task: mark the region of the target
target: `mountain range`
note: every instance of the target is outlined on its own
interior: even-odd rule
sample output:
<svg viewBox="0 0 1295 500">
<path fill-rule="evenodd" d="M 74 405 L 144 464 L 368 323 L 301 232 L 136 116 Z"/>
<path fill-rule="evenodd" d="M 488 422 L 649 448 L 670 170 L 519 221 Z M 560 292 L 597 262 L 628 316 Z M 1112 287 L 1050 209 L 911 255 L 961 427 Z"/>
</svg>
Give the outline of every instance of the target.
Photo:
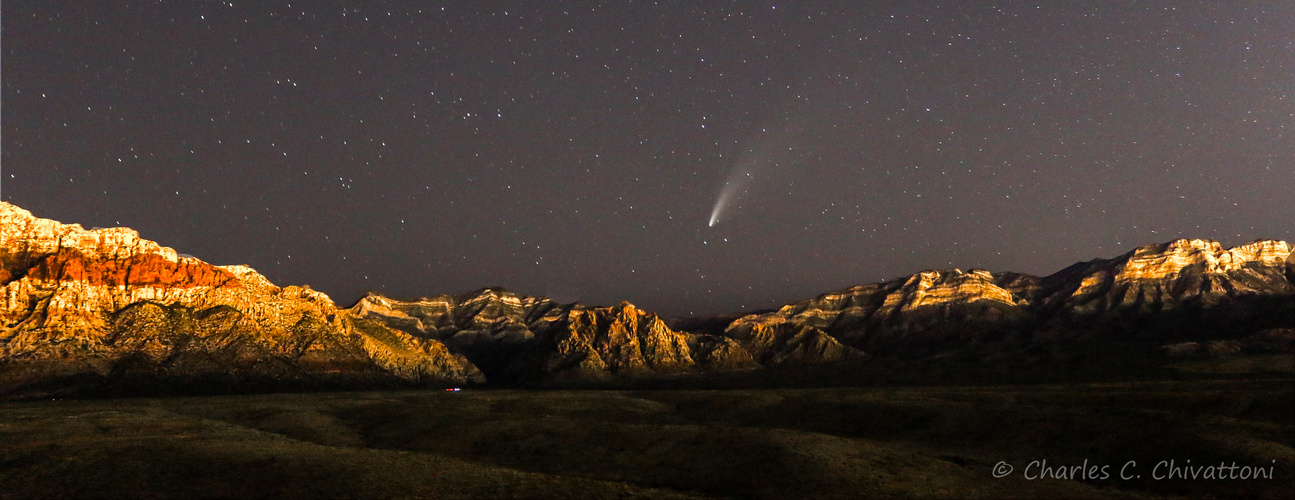
<svg viewBox="0 0 1295 500">
<path fill-rule="evenodd" d="M 512 384 L 666 379 L 774 372 L 797 367 L 858 367 L 889 360 L 936 360 L 962 357 L 988 362 L 1008 356 L 1044 364 L 1096 346 L 1117 346 L 1138 356 L 1197 356 L 1240 351 L 1289 352 L 1295 340 L 1295 255 L 1287 241 L 1261 240 L 1229 249 L 1211 240 L 1181 240 L 1142 246 L 1117 257 L 1078 263 L 1048 276 L 960 269 L 930 270 L 893 280 L 851 287 L 760 313 L 666 319 L 626 302 L 604 307 L 517 294 L 496 288 L 403 301 L 371 293 L 347 309 L 307 286 L 277 286 L 248 266 L 216 266 L 152 242 L 125 228 L 87 229 L 42 218 L 0 201 L 0 396 L 110 393 L 122 391 L 221 391 Z"/>
</svg>

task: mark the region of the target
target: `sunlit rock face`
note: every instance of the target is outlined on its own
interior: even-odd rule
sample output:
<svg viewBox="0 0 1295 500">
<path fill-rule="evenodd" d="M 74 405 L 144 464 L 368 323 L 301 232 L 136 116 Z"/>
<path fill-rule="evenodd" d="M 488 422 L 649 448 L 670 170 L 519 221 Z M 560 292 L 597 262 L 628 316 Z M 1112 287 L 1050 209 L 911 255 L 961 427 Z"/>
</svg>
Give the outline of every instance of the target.
<svg viewBox="0 0 1295 500">
<path fill-rule="evenodd" d="M 788 305 L 774 312 L 745 317 L 733 322 L 726 331 L 726 335 L 747 342 L 754 342 L 768 346 L 756 359 L 803 360 L 848 358 L 859 349 L 866 351 L 884 344 L 940 342 L 951 336 L 964 336 L 964 326 L 1013 321 L 1024 315 L 1032 293 L 1037 287 L 1036 278 L 1010 273 L 995 275 L 983 270 L 924 271 L 900 280 L 857 286 Z M 774 339 L 790 339 L 790 343 Z"/>
<path fill-rule="evenodd" d="M 1263 240 L 1227 249 L 1212 240 L 1177 240 L 1163 244 L 1142 246 L 1118 258 L 1078 264 L 1045 279 L 1041 301 L 1071 316 L 1095 316 L 1158 312 L 1187 307 L 1200 309 L 1270 298 L 1280 303 L 1283 298 L 1295 295 L 1295 288 L 1288 276 L 1292 252 L 1290 245 L 1285 241 Z"/>
<path fill-rule="evenodd" d="M 1009 305 L 1015 305 L 1017 301 L 1010 292 L 1000 287 L 995 282 L 995 278 L 986 270 L 973 270 L 965 273 L 958 269 L 945 271 L 926 271 L 912 276 L 897 290 L 888 294 L 882 308 L 889 309 L 890 314 L 912 311 L 924 307 L 981 300 L 995 301 Z"/>
<path fill-rule="evenodd" d="M 669 374 L 709 369 L 739 369 L 753 366 L 751 356 L 728 338 L 685 334 L 673 331 L 655 314 L 640 310 L 626 302 L 613 307 L 570 312 L 563 328 L 554 336 L 555 350 L 547 356 L 544 367 L 546 372 L 567 374 L 602 373 L 631 374 Z"/>
<path fill-rule="evenodd" d="M 305 287 L 278 287 L 246 266 L 215 266 L 139 237 L 135 231 L 123 228 L 89 230 L 40 218 L 7 203 L 0 203 L 0 284 L 4 285 L 0 308 L 0 368 L 5 390 L 60 377 L 81 377 L 110 385 L 124 378 L 203 381 L 219 391 L 222 385 L 282 387 L 390 382 L 421 383 L 459 383 L 481 379 L 481 373 L 464 358 L 453 355 L 436 340 L 418 338 L 377 323 L 340 314 L 328 296 Z"/>
<path fill-rule="evenodd" d="M 497 288 L 404 301 L 371 294 L 348 309 L 340 309 L 325 295 L 305 287 L 278 287 L 247 266 L 215 266 L 152 242 L 125 228 L 89 230 L 40 218 L 6 203 L 0 203 L 0 395 L 78 384 L 93 390 L 142 384 L 227 390 L 261 387 L 372 387 L 384 384 L 444 384 L 665 377 L 816 364 L 865 363 L 873 356 L 941 356 L 964 349 L 993 354 L 1010 347 L 1030 351 L 1040 331 L 1050 339 L 1147 338 L 1171 352 L 1225 352 L 1229 349 L 1182 346 L 1224 346 L 1285 352 L 1295 320 L 1295 256 L 1287 242 L 1263 240 L 1229 249 L 1209 240 L 1182 240 L 1140 247 L 1122 256 L 1076 264 L 1046 277 L 956 269 L 923 271 L 900 279 L 852 287 L 762 313 L 674 321 L 675 330 L 654 314 L 626 303 L 607 308 L 516 294 Z"/>
<path fill-rule="evenodd" d="M 551 337 L 557 323 L 565 321 L 569 312 L 588 307 L 581 304 L 560 304 L 548 298 L 520 295 L 496 288 L 488 288 L 462 295 L 442 295 L 411 301 L 403 301 L 372 294 L 362 299 L 347 312 L 350 316 L 369 319 L 417 337 L 439 340 L 454 352 L 463 354 L 493 381 L 516 381 L 520 379 L 538 377 L 542 353 L 552 346 Z"/>
<path fill-rule="evenodd" d="M 1165 244 L 1139 247 L 1126 258 L 1116 278 L 1128 280 L 1169 278 L 1189 268 L 1199 268 L 1202 273 L 1223 274 L 1242 270 L 1248 267 L 1283 267 L 1291 252 L 1289 245 L 1284 241 L 1263 240 L 1225 250 L 1219 242 L 1210 240 L 1191 240 L 1181 239 Z"/>
<path fill-rule="evenodd" d="M 417 336 L 439 339 L 456 352 L 460 352 L 482 369 L 492 381 L 505 382 L 582 378 L 599 379 L 611 376 L 646 377 L 723 370 L 743 370 L 755 367 L 750 355 L 735 342 L 724 337 L 675 332 L 655 315 L 625 303 L 610 308 L 598 308 L 579 303 L 561 304 L 547 298 L 514 294 L 497 288 L 490 288 L 459 296 L 441 296 L 413 301 L 400 301 L 376 295 L 369 295 L 349 311 L 352 315 L 377 321 Z"/>
<path fill-rule="evenodd" d="M 620 373 L 655 371 L 669 372 L 687 369 L 695 365 L 685 335 L 672 331 L 655 315 L 639 310 L 625 301 L 615 307 L 573 312 L 568 316 L 565 329 L 554 338 L 557 347 L 546 363 L 546 371 L 562 371 L 565 367 L 574 365 L 581 371 L 590 369 Z"/>
<path fill-rule="evenodd" d="M 1044 278 L 1020 274 L 956 269 L 922 272 L 897 280 L 857 286 L 794 303 L 769 313 L 749 315 L 731 322 L 724 334 L 740 342 L 759 362 L 767 364 L 799 359 L 831 358 L 841 351 L 834 343 L 879 355 L 915 349 L 928 354 L 991 343 L 1008 337 L 1027 339 L 1043 330 L 1061 335 L 1084 336 L 1101 335 L 1167 337 L 1232 336 L 1295 325 L 1295 261 L 1289 243 L 1267 239 L 1228 249 L 1210 240 L 1179 240 L 1167 243 L 1140 247 L 1122 256 L 1077 264 Z"/>
<path fill-rule="evenodd" d="M 560 304 L 548 298 L 515 294 L 498 288 L 488 288 L 462 295 L 443 295 L 411 301 L 401 301 L 374 294 L 365 297 L 348 311 L 354 316 L 371 318 L 416 335 L 434 338 L 457 345 L 471 344 L 479 342 L 499 342 L 522 341 L 535 338 L 532 329 L 542 330 L 565 318 L 568 311 L 588 307 L 581 304 Z"/>
<path fill-rule="evenodd" d="M 746 316 L 732 323 L 725 332 L 725 336 L 734 340 L 754 357 L 756 361 L 766 366 L 803 365 L 861 360 L 867 357 L 864 352 L 844 345 L 818 328 L 788 320 L 775 314 Z"/>
</svg>

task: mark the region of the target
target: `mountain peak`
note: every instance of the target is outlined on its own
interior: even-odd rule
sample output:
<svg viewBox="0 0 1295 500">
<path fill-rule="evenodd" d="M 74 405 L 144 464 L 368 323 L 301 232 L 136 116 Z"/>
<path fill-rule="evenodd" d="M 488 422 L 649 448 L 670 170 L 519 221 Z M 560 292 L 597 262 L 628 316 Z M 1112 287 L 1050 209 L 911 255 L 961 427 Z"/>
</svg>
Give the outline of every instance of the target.
<svg viewBox="0 0 1295 500">
<path fill-rule="evenodd" d="M 11 216 L 33 218 L 32 214 L 28 211 L 8 202 L 0 201 L 0 217 Z"/>
<path fill-rule="evenodd" d="M 655 314 L 624 300 L 608 307 L 558 303 L 548 297 L 520 295 L 495 286 L 460 295 L 442 295 L 406 302 L 371 293 L 343 311 L 325 295 L 306 286 L 279 287 L 248 266 L 216 266 L 145 239 L 129 228 L 91 229 L 39 218 L 11 204 L 0 202 L 0 371 L 0 394 L 21 385 L 48 383 L 49 373 L 94 377 L 108 385 L 138 367 L 159 380 L 195 379 L 296 381 L 300 383 L 394 380 L 407 383 L 483 381 L 484 374 L 501 381 L 557 377 L 652 376 L 785 365 L 863 361 L 871 354 L 934 353 L 992 342 L 1011 331 L 1024 335 L 1033 329 L 1127 331 L 1151 324 L 1170 332 L 1257 332 L 1295 322 L 1295 257 L 1287 241 L 1260 240 L 1228 249 L 1214 240 L 1184 239 L 1140 247 L 1118 257 L 1077 264 L 1045 278 L 973 268 L 922 271 L 900 279 L 851 287 L 763 313 L 735 316 L 700 333 L 674 329 Z"/>
<path fill-rule="evenodd" d="M 479 371 L 434 341 L 414 338 L 379 324 L 352 320 L 340 313 L 327 295 L 304 286 L 278 287 L 248 266 L 215 266 L 140 237 L 127 227 L 86 230 L 79 225 L 41 219 L 6 202 L 0 209 L 0 326 L 0 392 L 46 373 L 78 374 L 111 385 L 114 377 L 132 376 L 132 370 L 145 370 L 159 382 L 197 379 L 223 380 L 222 384 L 308 386 L 353 380 L 420 382 L 445 380 L 457 383 L 481 378 Z"/>
<path fill-rule="evenodd" d="M 1291 254 L 1291 247 L 1287 242 L 1274 240 L 1258 240 L 1248 244 L 1226 249 L 1218 241 L 1199 239 L 1179 239 L 1166 243 L 1141 246 L 1122 258 L 1123 262 L 1116 275 L 1116 280 L 1132 280 L 1165 279 L 1188 270 L 1195 270 L 1210 274 L 1219 274 L 1240 270 L 1250 265 L 1269 266 L 1282 266 Z"/>
<path fill-rule="evenodd" d="M 887 295 L 883 307 L 896 307 L 906 311 L 921 307 L 953 302 L 970 302 L 978 300 L 991 300 L 1011 304 L 1017 303 L 1010 291 L 998 286 L 993 275 L 987 271 L 976 269 L 966 272 L 956 268 L 939 271 L 925 271 L 912 275 L 901 288 Z"/>
</svg>

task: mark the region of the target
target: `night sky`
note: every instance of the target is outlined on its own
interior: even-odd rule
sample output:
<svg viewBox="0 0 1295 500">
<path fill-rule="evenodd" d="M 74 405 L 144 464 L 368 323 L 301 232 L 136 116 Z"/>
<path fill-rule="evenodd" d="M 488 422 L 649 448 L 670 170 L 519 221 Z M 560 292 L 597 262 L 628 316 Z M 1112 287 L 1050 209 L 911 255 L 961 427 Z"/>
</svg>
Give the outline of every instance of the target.
<svg viewBox="0 0 1295 500">
<path fill-rule="evenodd" d="M 753 310 L 932 268 L 971 267 L 1049 274 L 1077 261 L 1118 255 L 1138 245 L 1196 236 L 1234 245 L 1260 238 L 1295 238 L 1295 1 L 1201 2 L 718 2 L 199 2 L 3 1 L 3 198 L 42 217 L 88 226 L 120 226 L 215 264 L 249 264 L 280 285 L 309 284 L 347 307 L 369 290 L 404 299 L 494 287 L 605 306 L 624 299 L 667 316 Z"/>
</svg>

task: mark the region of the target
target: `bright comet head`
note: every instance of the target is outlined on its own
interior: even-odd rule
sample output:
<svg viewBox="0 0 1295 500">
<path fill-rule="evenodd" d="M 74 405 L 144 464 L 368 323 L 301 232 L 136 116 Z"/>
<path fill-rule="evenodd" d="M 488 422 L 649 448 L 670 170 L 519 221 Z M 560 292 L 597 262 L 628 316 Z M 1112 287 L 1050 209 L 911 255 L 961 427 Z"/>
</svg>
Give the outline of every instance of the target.
<svg viewBox="0 0 1295 500">
<path fill-rule="evenodd" d="M 718 221 L 720 214 L 725 206 L 730 195 L 729 190 L 730 186 L 726 185 L 717 200 L 714 206 L 709 220 L 708 227 L 713 227 Z"/>
</svg>

